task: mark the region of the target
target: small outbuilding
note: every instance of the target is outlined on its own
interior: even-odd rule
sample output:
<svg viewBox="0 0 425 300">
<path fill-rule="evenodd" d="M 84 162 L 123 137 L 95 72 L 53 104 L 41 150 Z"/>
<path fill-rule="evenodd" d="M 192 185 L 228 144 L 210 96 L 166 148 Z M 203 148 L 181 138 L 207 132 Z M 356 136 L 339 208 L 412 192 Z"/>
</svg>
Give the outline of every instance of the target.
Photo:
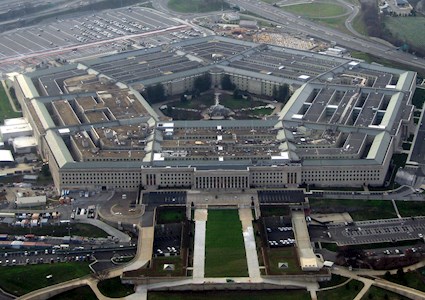
<svg viewBox="0 0 425 300">
<path fill-rule="evenodd" d="M 14 167 L 16 164 L 15 160 L 11 151 L 10 150 L 6 150 L 2 149 L 4 150 L 0 150 L 0 166 L 4 167 L 5 166 Z"/>
<path fill-rule="evenodd" d="M 40 196 L 24 197 L 20 197 L 20 195 L 17 195 L 15 202 L 15 203 L 18 208 L 27 207 L 32 207 L 46 205 L 46 201 L 47 199 L 45 195 Z"/>
</svg>

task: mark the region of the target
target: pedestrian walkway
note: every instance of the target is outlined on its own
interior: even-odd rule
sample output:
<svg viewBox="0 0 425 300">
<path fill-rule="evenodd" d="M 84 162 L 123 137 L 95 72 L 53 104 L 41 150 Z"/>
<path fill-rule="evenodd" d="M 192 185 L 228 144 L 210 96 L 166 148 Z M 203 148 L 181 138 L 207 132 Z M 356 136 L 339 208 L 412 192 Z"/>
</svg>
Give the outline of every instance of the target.
<svg viewBox="0 0 425 300">
<path fill-rule="evenodd" d="M 248 268 L 249 277 L 254 281 L 259 280 L 261 277 L 258 260 L 258 255 L 256 250 L 255 237 L 252 224 L 252 212 L 250 208 L 239 208 L 239 215 L 242 225 L 243 234 L 245 249 Z"/>
<path fill-rule="evenodd" d="M 374 283 L 371 281 L 367 281 L 362 283 L 364 283 L 364 284 L 363 288 L 360 291 L 356 296 L 354 299 L 355 300 L 361 300 L 367 292 L 372 285 Z"/>
<path fill-rule="evenodd" d="M 399 212 L 398 208 L 394 199 L 390 200 L 392 201 L 393 206 L 398 218 L 400 219 L 402 218 Z"/>
<path fill-rule="evenodd" d="M 194 218 L 195 220 L 195 236 L 194 247 L 193 270 L 193 278 L 204 278 L 205 272 L 205 246 L 206 228 L 206 224 L 208 212 L 207 209 L 196 209 Z"/>
<path fill-rule="evenodd" d="M 133 263 L 125 267 L 123 271 L 125 272 L 137 270 L 147 265 L 147 263 L 151 261 L 152 256 L 154 237 L 154 226 L 150 227 L 142 227 L 138 226 L 139 232 L 139 236 L 136 256 Z"/>
</svg>

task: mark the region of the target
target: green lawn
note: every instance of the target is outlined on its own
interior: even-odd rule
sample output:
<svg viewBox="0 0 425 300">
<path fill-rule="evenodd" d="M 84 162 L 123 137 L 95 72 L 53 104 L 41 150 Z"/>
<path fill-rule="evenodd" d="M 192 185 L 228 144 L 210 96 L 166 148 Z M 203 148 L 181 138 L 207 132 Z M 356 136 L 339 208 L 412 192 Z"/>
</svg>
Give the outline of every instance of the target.
<svg viewBox="0 0 425 300">
<path fill-rule="evenodd" d="M 301 271 L 296 253 L 295 247 L 285 247 L 283 248 L 276 248 L 268 250 L 268 255 L 270 275 L 276 275 L 296 273 L 300 273 Z M 279 269 L 278 265 L 280 262 L 284 262 L 288 263 L 288 268 L 284 269 Z"/>
<path fill-rule="evenodd" d="M 206 230 L 205 277 L 222 277 L 226 276 L 233 277 L 239 277 L 248 276 L 248 272 L 241 224 L 239 218 L 238 212 L 235 208 L 234 210 L 209 210 Z"/>
<path fill-rule="evenodd" d="M 408 298 L 403 296 L 384 289 L 373 286 L 371 286 L 368 291 L 362 298 L 362 300 L 375 299 L 379 300 L 383 299 L 392 300 L 406 300 L 410 298 Z M 373 296 L 368 296 L 371 295 Z"/>
<path fill-rule="evenodd" d="M 346 13 L 346 9 L 342 6 L 337 4 L 332 3 L 318 2 L 313 2 L 311 3 L 306 3 L 284 6 L 283 5 L 282 9 L 291 13 L 305 17 L 312 18 L 317 18 L 332 17 L 341 15 Z"/>
<path fill-rule="evenodd" d="M 349 34 L 351 34 L 351 33 L 345 26 L 345 21 L 347 18 L 347 16 L 340 16 L 340 17 L 316 19 L 313 19 L 313 21 L 320 23 L 329 27 L 334 28 L 342 32 Z"/>
<path fill-rule="evenodd" d="M 379 219 L 396 218 L 397 216 L 393 207 L 391 201 L 377 200 L 366 200 L 348 199 L 344 200 L 330 199 L 310 199 L 310 206 L 313 212 L 316 213 L 348 212 L 352 217 L 354 221 L 359 221 L 375 219 Z"/>
<path fill-rule="evenodd" d="M 124 284 L 121 283 L 121 281 L 120 277 L 115 277 L 113 278 L 101 281 L 98 283 L 98 287 L 101 293 L 106 296 L 108 297 L 115 298 L 122 298 L 134 293 L 134 285 Z"/>
<path fill-rule="evenodd" d="M 400 214 L 402 217 L 421 216 L 425 216 L 425 206 L 424 202 L 418 201 L 396 201 L 397 206 Z"/>
<path fill-rule="evenodd" d="M 89 300 L 96 300 L 98 299 L 94 293 L 89 286 L 82 286 L 59 294 L 53 297 L 49 298 L 49 300 L 82 300 L 80 299 Z"/>
<path fill-rule="evenodd" d="M 363 35 L 368 36 L 368 34 L 366 26 L 363 20 L 363 18 L 360 10 L 360 13 L 356 16 L 352 22 L 352 25 L 354 29 L 358 32 Z"/>
<path fill-rule="evenodd" d="M 0 273 L 0 287 L 8 292 L 19 296 L 35 290 L 66 281 L 77 278 L 82 277 L 91 273 L 87 263 L 71 262 L 67 263 L 47 264 L 3 267 Z M 52 279 L 46 279 L 46 275 L 53 275 Z"/>
<path fill-rule="evenodd" d="M 221 94 L 219 97 L 220 100 L 220 104 L 228 108 L 233 110 L 235 109 L 250 108 L 260 106 L 264 106 L 267 104 L 266 103 L 259 101 L 254 101 L 246 99 L 241 98 L 239 99 L 234 98 L 232 95 L 226 94 Z"/>
<path fill-rule="evenodd" d="M 270 115 L 273 111 L 273 109 L 269 108 L 260 108 L 262 109 L 258 109 L 249 111 L 249 114 L 257 116 L 266 116 Z"/>
<path fill-rule="evenodd" d="M 183 222 L 186 218 L 186 208 L 184 207 L 158 207 L 156 210 L 156 220 L 158 224 L 172 223 L 176 223 Z"/>
<path fill-rule="evenodd" d="M 13 227 L 3 223 L 0 223 L 0 233 L 8 234 L 23 235 L 32 233 L 36 235 L 63 236 L 68 236 L 69 234 L 78 236 L 91 237 L 107 237 L 108 235 L 106 232 L 99 228 L 89 224 L 76 223 L 72 223 L 69 230 L 67 225 L 52 225 L 40 227 L 34 227 L 30 229 L 29 227 Z"/>
<path fill-rule="evenodd" d="M 310 295 L 307 291 L 301 290 L 277 290 L 257 291 L 254 290 L 250 291 L 211 291 L 189 292 L 148 292 L 148 300 L 220 300 L 224 299 L 231 300 L 235 299 L 252 300 L 311 300 Z"/>
<path fill-rule="evenodd" d="M 11 106 L 8 98 L 2 84 L 0 82 L 0 123 L 1 123 L 5 120 L 3 119 L 11 118 L 20 117 L 22 113 L 18 113 L 14 112 Z"/>
<path fill-rule="evenodd" d="M 364 284 L 361 282 L 354 280 L 352 280 L 343 286 L 338 288 L 322 291 L 317 292 L 318 300 L 353 300 L 358 293 L 362 288 Z"/>
<path fill-rule="evenodd" d="M 156 257 L 152 259 L 151 267 L 147 268 L 143 268 L 138 270 L 124 273 L 126 277 L 148 276 L 152 277 L 173 276 L 185 276 L 185 270 L 183 270 L 183 262 L 181 256 L 172 256 L 166 257 Z M 164 264 L 175 264 L 175 271 L 168 271 L 163 269 Z"/>
<path fill-rule="evenodd" d="M 179 100 L 176 101 L 168 104 L 168 106 L 172 106 L 180 108 L 197 109 L 204 109 L 209 107 L 215 103 L 214 100 L 214 94 L 210 93 L 208 93 L 195 98 L 190 99 L 192 100 L 185 101 L 183 102 Z"/>
<path fill-rule="evenodd" d="M 403 277 L 399 277 L 397 274 L 386 276 L 385 275 L 385 279 L 398 284 L 406 286 L 425 292 L 425 286 L 424 282 L 425 278 L 425 275 L 421 274 L 421 271 L 425 270 L 425 268 L 423 268 L 416 271 L 408 272 L 404 273 Z"/>
<path fill-rule="evenodd" d="M 169 8 L 175 11 L 187 13 L 191 13 L 195 12 L 198 13 L 205 12 L 216 11 L 230 8 L 229 4 L 223 0 L 185 0 L 171 0 L 167 3 Z"/>
<path fill-rule="evenodd" d="M 384 24 L 385 28 L 389 30 L 393 36 L 397 37 L 402 40 L 405 40 L 407 44 L 415 45 L 418 47 L 425 47 L 425 35 L 423 34 L 423 30 L 425 26 L 425 17 L 421 16 L 419 14 L 415 17 L 390 17 L 388 16 L 384 18 Z"/>
<path fill-rule="evenodd" d="M 343 283 L 349 279 L 347 277 L 339 276 L 341 275 L 332 274 L 331 280 L 329 281 L 327 281 L 319 282 L 320 288 L 323 288 L 335 286 Z"/>
<path fill-rule="evenodd" d="M 262 217 L 275 216 L 289 216 L 290 214 L 290 210 L 289 206 L 285 206 L 281 205 L 283 206 L 262 206 L 260 207 L 261 211 L 261 215 Z"/>
</svg>

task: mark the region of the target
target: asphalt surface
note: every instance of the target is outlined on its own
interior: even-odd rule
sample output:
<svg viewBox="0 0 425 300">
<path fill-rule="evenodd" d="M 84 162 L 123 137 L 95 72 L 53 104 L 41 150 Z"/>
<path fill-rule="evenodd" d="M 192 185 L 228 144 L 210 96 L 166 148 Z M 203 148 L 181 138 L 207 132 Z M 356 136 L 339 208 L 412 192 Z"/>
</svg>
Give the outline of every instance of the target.
<svg viewBox="0 0 425 300">
<path fill-rule="evenodd" d="M 392 219 L 368 221 L 356 222 L 350 226 L 341 226 L 329 227 L 328 230 L 331 235 L 331 239 L 339 245 L 373 244 L 374 243 L 391 242 L 409 240 L 419 240 L 421 235 L 425 234 L 425 218 L 405 218 L 403 219 Z"/>
</svg>

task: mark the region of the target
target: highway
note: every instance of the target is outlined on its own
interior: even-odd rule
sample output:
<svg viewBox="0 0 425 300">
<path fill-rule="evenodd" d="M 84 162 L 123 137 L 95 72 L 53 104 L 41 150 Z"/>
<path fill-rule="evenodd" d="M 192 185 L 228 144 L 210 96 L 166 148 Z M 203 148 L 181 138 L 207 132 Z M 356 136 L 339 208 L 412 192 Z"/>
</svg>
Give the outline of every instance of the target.
<svg viewBox="0 0 425 300">
<path fill-rule="evenodd" d="M 281 24 L 284 29 L 304 34 L 313 37 L 335 42 L 339 45 L 357 51 L 359 51 L 400 63 L 413 68 L 415 70 L 425 73 L 425 60 L 397 50 L 395 46 L 388 46 L 388 45 L 373 39 L 362 37 L 354 37 L 348 34 L 340 32 L 331 28 L 309 21 L 282 10 L 264 2 L 257 0 L 232 0 L 231 3 L 238 6 L 243 10 L 249 11 L 261 17 L 272 21 Z"/>
</svg>

